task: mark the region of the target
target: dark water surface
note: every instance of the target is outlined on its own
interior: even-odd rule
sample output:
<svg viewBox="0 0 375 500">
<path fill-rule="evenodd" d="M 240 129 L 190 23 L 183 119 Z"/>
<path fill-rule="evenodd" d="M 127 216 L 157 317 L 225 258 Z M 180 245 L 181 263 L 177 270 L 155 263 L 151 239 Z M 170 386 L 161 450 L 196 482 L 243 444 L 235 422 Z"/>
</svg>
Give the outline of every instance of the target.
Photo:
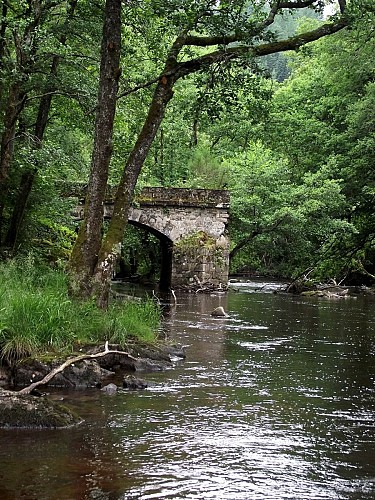
<svg viewBox="0 0 375 500">
<path fill-rule="evenodd" d="M 144 376 L 155 385 L 143 392 L 127 392 L 123 390 L 113 397 L 96 390 L 56 393 L 56 398 L 61 396 L 85 418 L 84 424 L 74 429 L 49 431 L 0 431 L 0 499 L 70 500 L 91 499 L 302 499 L 375 499 L 375 302 L 364 298 L 335 300 L 296 297 L 269 293 L 269 287 L 255 293 L 252 285 L 236 285 L 240 291 L 221 295 L 178 295 L 178 306 L 171 310 L 164 327 L 170 337 L 187 346 L 187 361 L 176 363 L 175 370 Z M 225 319 L 211 318 L 210 311 L 221 304 L 231 316 Z"/>
</svg>

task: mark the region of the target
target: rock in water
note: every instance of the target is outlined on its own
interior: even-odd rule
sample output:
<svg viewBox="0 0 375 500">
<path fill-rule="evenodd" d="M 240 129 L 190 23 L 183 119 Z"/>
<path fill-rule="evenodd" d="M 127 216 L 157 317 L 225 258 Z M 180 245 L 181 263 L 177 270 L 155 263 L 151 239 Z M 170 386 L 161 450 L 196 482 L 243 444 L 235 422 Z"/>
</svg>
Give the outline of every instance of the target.
<svg viewBox="0 0 375 500">
<path fill-rule="evenodd" d="M 0 428 L 61 428 L 73 426 L 83 421 L 69 409 L 44 397 L 35 397 L 28 395 L 18 395 L 17 392 L 0 390 Z"/>
<path fill-rule="evenodd" d="M 124 378 L 123 383 L 123 387 L 132 390 L 141 390 L 147 388 L 148 385 L 146 381 L 142 379 L 134 377 L 135 376 L 128 376 Z"/>
<path fill-rule="evenodd" d="M 225 309 L 221 306 L 220 306 L 216 308 L 211 312 L 211 316 L 218 317 L 228 317 L 228 316 L 224 310 Z"/>
<path fill-rule="evenodd" d="M 108 394 L 112 395 L 117 393 L 117 389 L 118 389 L 116 385 L 112 383 L 109 384 L 101 388 L 101 392 L 102 391 Z"/>
</svg>

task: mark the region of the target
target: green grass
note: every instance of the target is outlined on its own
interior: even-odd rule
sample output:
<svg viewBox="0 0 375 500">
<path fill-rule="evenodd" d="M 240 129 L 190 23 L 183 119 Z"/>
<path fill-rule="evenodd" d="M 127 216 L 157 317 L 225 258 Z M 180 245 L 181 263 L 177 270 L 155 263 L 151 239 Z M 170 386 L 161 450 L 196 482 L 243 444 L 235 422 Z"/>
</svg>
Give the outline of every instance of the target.
<svg viewBox="0 0 375 500">
<path fill-rule="evenodd" d="M 22 358 L 50 351 L 72 350 L 78 344 L 107 341 L 124 345 L 131 337 L 144 341 L 151 341 L 155 340 L 160 318 L 160 312 L 157 307 L 151 300 L 138 303 L 130 301 L 112 303 L 107 311 L 99 310 L 92 301 L 83 303 L 70 300 L 67 291 L 67 278 L 65 272 L 39 267 L 32 258 L 32 257 L 0 264 L 0 360 L 11 364 Z"/>
</svg>

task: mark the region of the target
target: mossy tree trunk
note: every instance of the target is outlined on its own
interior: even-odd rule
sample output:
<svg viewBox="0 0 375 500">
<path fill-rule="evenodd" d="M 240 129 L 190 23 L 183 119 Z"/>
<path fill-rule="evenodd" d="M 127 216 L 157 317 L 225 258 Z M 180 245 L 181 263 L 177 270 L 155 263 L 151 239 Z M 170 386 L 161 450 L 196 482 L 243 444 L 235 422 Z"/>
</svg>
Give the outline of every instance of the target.
<svg viewBox="0 0 375 500">
<path fill-rule="evenodd" d="M 119 255 L 120 249 L 128 219 L 129 210 L 140 171 L 163 119 L 166 107 L 173 94 L 174 78 L 162 76 L 157 85 L 149 111 L 143 127 L 133 150 L 128 160 L 115 196 L 113 214 L 106 234 L 103 240 L 94 272 L 93 282 L 98 305 L 102 308 L 106 308 L 108 304 L 109 289 L 116 259 Z"/>
<path fill-rule="evenodd" d="M 121 73 L 120 66 L 121 38 L 121 0 L 106 0 L 101 49 L 101 60 L 97 111 L 96 116 L 94 145 L 91 162 L 91 170 L 84 212 L 84 216 L 72 254 L 70 264 L 70 286 L 72 295 L 81 298 L 89 298 L 93 293 L 92 286 L 93 282 L 92 278 L 97 262 L 102 242 L 103 222 L 103 211 L 110 161 L 112 153 L 112 144 L 113 128 L 116 106 L 119 78 Z"/>
</svg>

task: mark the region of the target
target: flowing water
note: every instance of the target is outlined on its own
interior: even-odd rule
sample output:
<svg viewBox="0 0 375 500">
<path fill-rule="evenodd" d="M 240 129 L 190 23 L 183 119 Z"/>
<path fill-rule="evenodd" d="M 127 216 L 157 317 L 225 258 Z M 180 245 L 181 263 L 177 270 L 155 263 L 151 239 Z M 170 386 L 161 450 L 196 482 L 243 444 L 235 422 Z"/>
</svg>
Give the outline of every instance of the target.
<svg viewBox="0 0 375 500">
<path fill-rule="evenodd" d="M 186 346 L 187 359 L 166 372 L 144 376 L 153 386 L 142 392 L 119 391 L 117 395 L 111 396 L 94 389 L 81 392 L 55 392 L 53 397 L 65 397 L 65 403 L 75 408 L 86 420 L 78 428 L 52 431 L 0 430 L 0 499 L 70 500 L 93 499 L 231 499 L 235 500 L 248 499 L 375 499 L 375 493 L 375 302 L 365 298 L 333 300 L 297 297 L 272 293 L 272 287 L 238 283 L 235 290 L 223 295 L 179 295 L 177 306 L 171 308 L 163 326 L 168 336 Z M 230 316 L 224 319 L 213 318 L 209 313 L 221 304 Z"/>
</svg>

